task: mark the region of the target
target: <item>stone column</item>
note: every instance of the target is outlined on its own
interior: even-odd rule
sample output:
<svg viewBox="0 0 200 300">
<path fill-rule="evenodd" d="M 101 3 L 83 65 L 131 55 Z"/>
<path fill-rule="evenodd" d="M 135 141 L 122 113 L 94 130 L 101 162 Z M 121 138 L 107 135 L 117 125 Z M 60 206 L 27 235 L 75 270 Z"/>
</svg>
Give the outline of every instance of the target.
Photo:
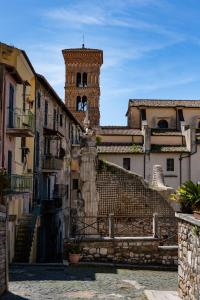
<svg viewBox="0 0 200 300">
<path fill-rule="evenodd" d="M 88 133 L 82 137 L 82 142 L 80 154 L 81 154 L 80 173 L 80 179 L 81 195 L 84 205 L 84 213 L 85 223 L 89 225 L 90 224 L 94 224 L 94 227 L 96 227 L 95 223 L 97 219 L 98 207 L 97 193 L 96 186 L 96 161 L 97 157 L 96 140 L 95 136 Z M 94 228 L 89 226 L 85 229 L 85 233 L 93 235 L 96 235 Z"/>
</svg>

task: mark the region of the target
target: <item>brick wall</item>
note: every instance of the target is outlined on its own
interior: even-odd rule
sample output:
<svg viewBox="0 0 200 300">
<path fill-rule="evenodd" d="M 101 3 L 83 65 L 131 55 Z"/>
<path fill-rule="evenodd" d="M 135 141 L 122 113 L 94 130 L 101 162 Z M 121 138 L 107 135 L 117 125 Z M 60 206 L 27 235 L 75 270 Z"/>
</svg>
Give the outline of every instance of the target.
<svg viewBox="0 0 200 300">
<path fill-rule="evenodd" d="M 4 206 L 0 205 L 0 296 L 6 289 L 6 210 Z"/>
<path fill-rule="evenodd" d="M 152 217 L 154 213 L 158 213 L 159 216 L 174 217 L 174 211 L 168 203 L 157 190 L 150 188 L 146 182 L 144 181 L 142 177 L 136 174 L 129 172 L 122 168 L 110 163 L 100 161 L 98 166 L 97 179 L 97 189 L 99 197 L 98 210 L 98 214 L 102 216 L 113 212 L 117 216 L 148 217 Z"/>
<path fill-rule="evenodd" d="M 98 215 L 102 217 L 114 212 L 114 224 L 115 236 L 153 236 L 153 214 L 157 213 L 157 236 L 164 241 L 164 244 L 171 245 L 177 244 L 177 222 L 174 211 L 167 201 L 167 199 L 162 196 L 162 193 L 153 188 L 149 187 L 148 183 L 144 181 L 142 177 L 136 174 L 130 172 L 120 167 L 110 163 L 99 161 L 97 176 L 98 206 Z"/>
<path fill-rule="evenodd" d="M 191 299 L 192 300 L 200 300 L 200 220 L 195 219 L 192 215 L 182 214 L 176 214 L 179 219 L 178 234 L 179 241 L 178 246 L 178 271 L 179 293 L 180 297 L 185 300 Z"/>
</svg>

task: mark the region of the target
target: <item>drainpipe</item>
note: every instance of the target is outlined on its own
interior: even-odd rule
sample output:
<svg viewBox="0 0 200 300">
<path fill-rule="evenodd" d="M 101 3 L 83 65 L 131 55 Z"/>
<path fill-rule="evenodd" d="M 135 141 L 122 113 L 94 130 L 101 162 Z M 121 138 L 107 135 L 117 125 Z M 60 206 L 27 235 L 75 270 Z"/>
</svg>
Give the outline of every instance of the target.
<svg viewBox="0 0 200 300">
<path fill-rule="evenodd" d="M 36 191 L 35 190 L 35 184 L 36 178 L 38 174 L 36 167 L 36 128 L 37 130 L 36 125 L 36 116 L 37 112 L 36 110 L 37 106 L 36 102 L 37 102 L 36 96 L 36 92 L 37 88 L 36 87 L 37 83 L 37 79 L 36 75 L 34 75 L 35 77 L 35 98 L 34 109 L 35 107 L 34 112 L 34 139 L 33 137 L 34 141 L 33 140 L 34 144 L 34 148 L 33 163 L 33 208 L 34 210 L 34 206 L 37 205 L 35 202 L 36 199 L 35 198 Z M 36 188 L 39 188 L 40 190 L 40 185 Z M 40 161 L 40 156 L 39 159 Z"/>
<path fill-rule="evenodd" d="M 5 123 L 6 107 L 6 83 L 5 76 L 5 72 L 3 69 L 3 95 L 2 99 L 3 103 L 2 104 L 2 152 L 1 163 L 1 167 L 4 168 L 5 166 Z"/>
<path fill-rule="evenodd" d="M 146 153 L 144 153 L 144 163 L 143 168 L 144 180 L 146 176 Z"/>
<path fill-rule="evenodd" d="M 182 183 L 182 154 L 180 154 L 179 161 L 180 161 L 179 168 L 179 172 L 180 182 L 180 186 Z"/>
</svg>

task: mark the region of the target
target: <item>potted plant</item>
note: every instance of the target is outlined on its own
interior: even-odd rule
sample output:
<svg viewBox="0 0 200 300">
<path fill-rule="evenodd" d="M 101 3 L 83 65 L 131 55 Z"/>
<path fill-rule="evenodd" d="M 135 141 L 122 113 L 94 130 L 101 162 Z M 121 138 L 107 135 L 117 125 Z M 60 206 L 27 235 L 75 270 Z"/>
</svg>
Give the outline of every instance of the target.
<svg viewBox="0 0 200 300">
<path fill-rule="evenodd" d="M 171 199 L 179 203 L 181 207 L 181 211 L 184 213 L 194 213 L 194 216 L 200 218 L 200 184 L 192 182 L 191 179 L 180 186 L 178 190 L 173 194 L 172 193 Z"/>
<path fill-rule="evenodd" d="M 65 257 L 71 264 L 77 264 L 79 262 L 81 254 L 82 249 L 80 245 L 80 241 L 78 240 L 75 240 L 65 243 L 65 247 L 64 251 Z"/>
</svg>

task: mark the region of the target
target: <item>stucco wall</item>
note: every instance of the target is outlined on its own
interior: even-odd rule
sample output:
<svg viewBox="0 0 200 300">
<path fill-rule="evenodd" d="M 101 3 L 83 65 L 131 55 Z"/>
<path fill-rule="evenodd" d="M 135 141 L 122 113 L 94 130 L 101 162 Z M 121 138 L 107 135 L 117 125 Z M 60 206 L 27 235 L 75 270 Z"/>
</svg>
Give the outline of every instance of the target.
<svg viewBox="0 0 200 300">
<path fill-rule="evenodd" d="M 180 153 L 151 153 L 146 155 L 145 162 L 145 179 L 151 182 L 152 178 L 153 165 L 158 164 L 162 166 L 163 171 L 165 178 L 165 184 L 176 189 L 180 186 Z M 108 161 L 117 165 L 123 168 L 123 158 L 127 157 L 131 159 L 131 171 L 140 175 L 144 177 L 144 154 L 118 154 L 112 153 L 114 154 L 99 154 L 100 159 Z M 181 166 L 182 171 L 181 174 L 182 179 L 182 183 L 190 179 L 190 169 L 189 165 L 190 165 L 189 158 L 187 153 L 182 155 Z M 198 162 L 198 158 L 200 161 L 200 154 L 195 154 L 191 159 L 192 180 L 196 181 L 200 180 L 200 174 L 197 167 Z M 174 158 L 174 171 L 167 171 L 166 167 L 167 165 L 167 158 Z"/>
</svg>

